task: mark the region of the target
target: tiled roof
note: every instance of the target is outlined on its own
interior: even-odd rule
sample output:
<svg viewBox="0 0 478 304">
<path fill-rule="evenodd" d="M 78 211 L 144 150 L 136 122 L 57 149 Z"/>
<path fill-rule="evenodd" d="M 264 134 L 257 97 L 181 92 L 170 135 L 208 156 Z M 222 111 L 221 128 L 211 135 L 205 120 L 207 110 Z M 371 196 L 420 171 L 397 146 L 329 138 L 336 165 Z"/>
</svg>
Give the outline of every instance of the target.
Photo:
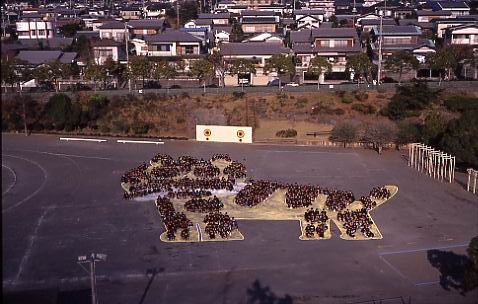
<svg viewBox="0 0 478 304">
<path fill-rule="evenodd" d="M 449 16 L 451 15 L 451 11 L 441 11 L 443 10 L 438 11 L 422 10 L 418 10 L 416 13 L 417 16 Z"/>
<path fill-rule="evenodd" d="M 221 46 L 220 52 L 223 56 L 238 55 L 265 55 L 284 54 L 288 54 L 290 51 L 290 49 L 283 46 L 282 43 L 273 43 L 253 42 L 248 43 L 228 43 Z"/>
<path fill-rule="evenodd" d="M 383 28 L 383 34 L 384 36 L 391 35 L 421 35 L 422 33 L 419 27 L 410 25 L 408 26 L 388 26 Z M 374 27 L 373 31 L 376 35 L 380 35 L 380 31 L 379 27 Z"/>
<path fill-rule="evenodd" d="M 198 19 L 229 19 L 230 17 L 230 13 L 215 13 L 217 14 L 209 13 L 202 13 L 198 15 Z"/>
<path fill-rule="evenodd" d="M 144 37 L 145 41 L 152 42 L 201 42 L 202 40 L 186 32 L 175 30 L 167 30 L 159 34 L 147 36 Z"/>
<path fill-rule="evenodd" d="M 124 29 L 125 27 L 125 23 L 117 21 L 112 21 L 114 22 L 109 22 L 102 25 L 97 28 L 101 29 Z"/>
<path fill-rule="evenodd" d="M 275 12 L 271 11 L 267 11 L 249 10 L 243 10 L 241 13 L 242 16 L 275 16 Z"/>
<path fill-rule="evenodd" d="M 71 64 L 78 56 L 79 55 L 75 52 L 64 52 L 60 59 L 60 62 L 67 64 Z"/>
<path fill-rule="evenodd" d="M 321 15 L 325 14 L 325 12 L 324 10 L 316 9 L 311 9 L 309 10 L 303 9 L 299 10 L 296 10 L 294 11 L 294 15 Z"/>
<path fill-rule="evenodd" d="M 45 63 L 52 62 L 59 59 L 63 52 L 59 51 L 44 51 L 46 50 L 39 51 L 35 51 L 23 50 L 19 52 L 19 54 L 15 57 L 18 59 L 27 62 L 27 63 L 36 65 Z"/>
<path fill-rule="evenodd" d="M 275 18 L 267 17 L 243 17 L 242 20 L 242 24 L 265 24 L 278 23 L 276 19 Z"/>
<path fill-rule="evenodd" d="M 132 28 L 143 29 L 161 29 L 164 25 L 164 19 L 144 19 L 142 20 L 132 20 L 127 23 L 128 27 Z M 123 27 L 124 29 L 124 25 L 123 23 Z"/>
</svg>

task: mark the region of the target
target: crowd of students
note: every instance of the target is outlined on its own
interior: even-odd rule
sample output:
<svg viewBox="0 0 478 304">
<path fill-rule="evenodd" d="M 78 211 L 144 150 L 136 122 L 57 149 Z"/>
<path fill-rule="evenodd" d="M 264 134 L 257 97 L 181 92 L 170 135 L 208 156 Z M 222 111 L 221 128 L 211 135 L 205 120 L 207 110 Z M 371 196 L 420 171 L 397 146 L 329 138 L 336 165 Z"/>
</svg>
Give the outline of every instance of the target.
<svg viewBox="0 0 478 304">
<path fill-rule="evenodd" d="M 232 217 L 231 217 L 226 213 L 216 212 L 212 212 L 207 214 L 204 219 L 204 223 L 206 223 L 205 232 L 209 237 L 211 239 L 215 239 L 217 234 L 222 238 L 227 238 L 231 236 L 233 231 L 238 229 L 237 221 Z"/>
<path fill-rule="evenodd" d="M 374 223 L 373 222 L 370 217 L 366 208 L 362 208 L 358 210 L 349 211 L 351 210 L 346 210 L 337 214 L 337 220 L 341 222 L 346 230 L 346 234 L 354 239 L 357 231 L 360 231 L 365 237 L 370 238 L 374 237 L 374 233 L 370 230 L 370 226 Z"/>
<path fill-rule="evenodd" d="M 324 210 L 315 209 L 311 208 L 306 211 L 304 215 L 304 220 L 308 223 L 305 228 L 306 237 L 311 238 L 317 233 L 320 238 L 324 238 L 325 232 L 329 227 L 325 224 L 328 220 L 327 212 Z"/>
<path fill-rule="evenodd" d="M 175 240 L 177 231 L 181 230 L 180 234 L 181 238 L 185 240 L 189 239 L 190 232 L 189 227 L 193 226 L 192 221 L 187 218 L 185 213 L 175 211 L 173 203 L 166 197 L 159 196 L 157 200 L 156 199 L 156 204 L 166 230 L 168 240 Z"/>
<path fill-rule="evenodd" d="M 239 191 L 234 200 L 237 205 L 243 206 L 252 207 L 257 205 L 263 201 L 267 198 L 281 186 L 279 183 L 263 180 L 256 180 L 258 181 L 251 180 L 250 184 L 246 185 L 243 189 Z"/>
<path fill-rule="evenodd" d="M 184 206 L 187 211 L 193 212 L 206 213 L 213 212 L 217 212 L 224 207 L 224 205 L 215 195 L 213 196 L 215 197 L 206 199 L 201 197 L 193 198 L 192 199 L 187 201 Z"/>
<path fill-rule="evenodd" d="M 318 195 L 318 190 L 316 186 L 306 185 L 291 184 L 284 186 L 287 190 L 285 198 L 286 203 L 289 208 L 298 208 L 309 207 L 314 201 Z"/>
</svg>

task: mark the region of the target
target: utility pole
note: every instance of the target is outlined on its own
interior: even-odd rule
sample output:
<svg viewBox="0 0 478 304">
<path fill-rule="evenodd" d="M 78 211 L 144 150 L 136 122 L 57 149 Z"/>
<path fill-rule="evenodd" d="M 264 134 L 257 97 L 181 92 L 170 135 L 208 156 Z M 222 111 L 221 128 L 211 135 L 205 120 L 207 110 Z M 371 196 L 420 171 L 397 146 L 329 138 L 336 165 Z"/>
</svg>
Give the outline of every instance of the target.
<svg viewBox="0 0 478 304">
<path fill-rule="evenodd" d="M 384 11 L 380 12 L 380 31 L 379 29 L 380 34 L 379 39 L 379 54 L 378 65 L 377 82 L 377 86 L 381 85 L 380 84 L 381 78 L 381 72 L 382 54 L 382 50 L 383 32 L 383 12 Z"/>
<path fill-rule="evenodd" d="M 91 287 L 92 293 L 92 304 L 96 304 L 98 303 L 97 298 L 96 281 L 96 277 L 95 270 L 96 272 L 96 267 L 95 262 L 105 261 L 107 256 L 106 254 L 98 254 L 92 253 L 89 257 L 87 256 L 78 256 L 78 260 L 77 262 L 90 276 Z M 90 265 L 90 269 L 89 271 L 81 264 L 85 264 L 87 263 L 91 264 Z"/>
<path fill-rule="evenodd" d="M 125 23 L 125 44 L 126 50 L 127 68 L 128 85 L 128 89 L 131 93 L 131 78 L 129 60 L 129 45 L 128 47 L 129 41 L 129 37 L 127 27 L 127 20 Z"/>
<path fill-rule="evenodd" d="M 177 28 L 181 27 L 180 26 L 180 20 L 179 5 L 179 0 L 176 0 L 177 17 Z"/>
</svg>

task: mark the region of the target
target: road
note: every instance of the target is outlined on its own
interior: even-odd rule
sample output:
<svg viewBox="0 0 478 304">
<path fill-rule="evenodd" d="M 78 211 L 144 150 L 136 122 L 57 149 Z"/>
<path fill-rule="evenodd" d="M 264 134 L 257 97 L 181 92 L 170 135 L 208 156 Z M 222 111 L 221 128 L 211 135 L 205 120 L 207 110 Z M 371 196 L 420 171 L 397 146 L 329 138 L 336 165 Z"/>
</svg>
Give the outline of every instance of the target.
<svg viewBox="0 0 478 304">
<path fill-rule="evenodd" d="M 77 256 L 96 252 L 108 254 L 108 260 L 97 265 L 99 302 L 104 303 L 263 303 L 274 295 L 278 298 L 291 297 L 291 303 L 352 303 L 365 300 L 394 297 L 412 298 L 412 303 L 476 303 L 477 290 L 462 296 L 457 289 L 446 290 L 439 284 L 440 272 L 430 264 L 426 255 L 434 250 L 440 255 L 459 259 L 471 238 L 478 235 L 478 198 L 458 185 L 437 182 L 409 168 L 400 151 L 386 151 L 380 156 L 368 150 L 268 145 L 201 143 L 190 141 L 165 141 L 164 145 L 118 144 L 114 138 L 102 143 L 59 141 L 59 136 L 37 135 L 27 137 L 17 134 L 2 134 L 2 255 L 4 292 L 56 288 L 62 291 L 80 290 L 89 287 L 89 277 L 76 263 Z M 163 229 L 153 202 L 137 200 L 127 201 L 122 199 L 120 176 L 127 170 L 149 160 L 158 152 L 167 153 L 175 157 L 186 154 L 207 159 L 216 153 L 228 153 L 234 159 L 244 162 L 250 177 L 290 182 L 307 183 L 352 190 L 357 198 L 366 194 L 375 185 L 396 184 L 400 191 L 391 201 L 371 213 L 384 238 L 376 241 L 346 241 L 339 239 L 338 229 L 333 226 L 331 241 L 299 241 L 300 229 L 296 221 L 246 221 L 238 222 L 245 241 L 193 243 L 163 243 L 158 238 Z M 156 268 L 157 275 L 146 275 Z"/>
</svg>

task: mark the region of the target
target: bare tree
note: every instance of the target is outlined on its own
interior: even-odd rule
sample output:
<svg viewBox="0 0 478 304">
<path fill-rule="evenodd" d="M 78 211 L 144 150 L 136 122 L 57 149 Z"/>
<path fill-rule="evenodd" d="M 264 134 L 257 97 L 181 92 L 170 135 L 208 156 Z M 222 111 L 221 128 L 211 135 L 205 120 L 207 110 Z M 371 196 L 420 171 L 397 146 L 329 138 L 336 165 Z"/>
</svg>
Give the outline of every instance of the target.
<svg viewBox="0 0 478 304">
<path fill-rule="evenodd" d="M 364 130 L 363 141 L 370 144 L 374 150 L 381 154 L 384 145 L 394 142 L 397 134 L 396 127 L 394 124 L 388 121 L 380 121 L 376 122 L 370 123 L 366 125 Z"/>
<path fill-rule="evenodd" d="M 334 141 L 335 142 L 342 142 L 344 146 L 344 148 L 350 143 L 355 142 L 358 140 L 359 134 L 359 126 L 357 123 L 350 121 L 343 121 L 345 122 L 340 122 L 336 124 L 331 133 L 330 140 Z"/>
</svg>

